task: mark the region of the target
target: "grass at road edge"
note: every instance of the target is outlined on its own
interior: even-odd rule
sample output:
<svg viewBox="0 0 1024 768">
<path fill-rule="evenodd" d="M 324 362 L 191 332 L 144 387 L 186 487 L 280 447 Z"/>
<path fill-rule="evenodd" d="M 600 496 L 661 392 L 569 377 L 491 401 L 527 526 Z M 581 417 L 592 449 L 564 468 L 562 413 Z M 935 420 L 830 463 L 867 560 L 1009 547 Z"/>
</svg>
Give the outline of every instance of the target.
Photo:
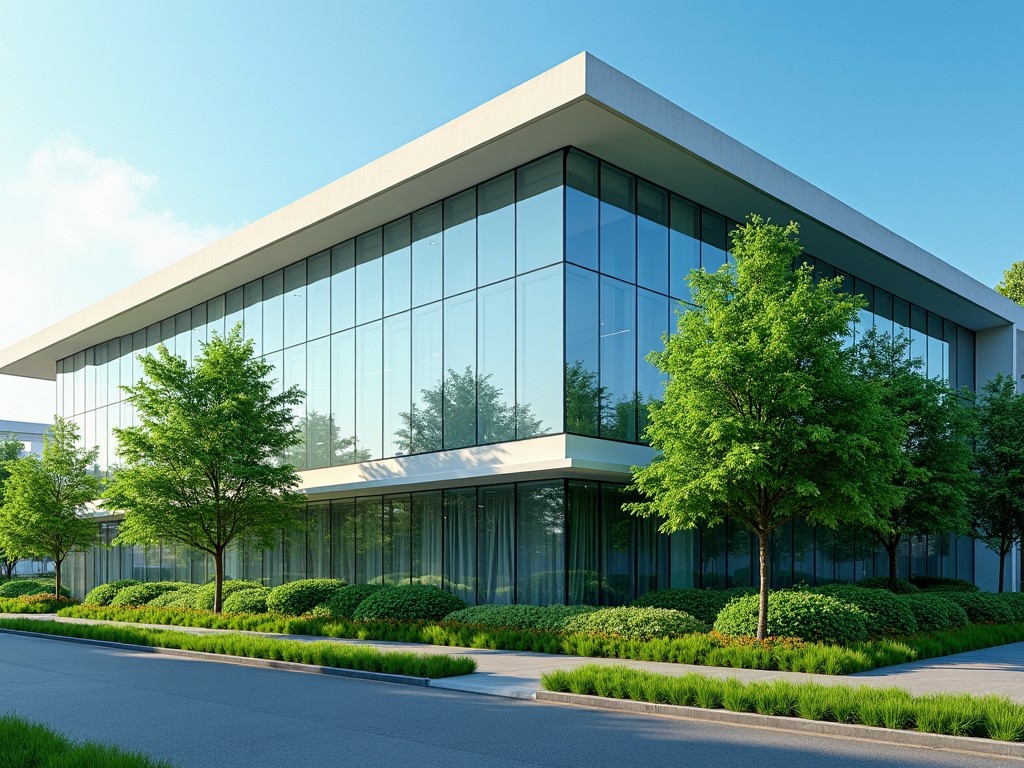
<svg viewBox="0 0 1024 768">
<path fill-rule="evenodd" d="M 734 678 L 720 679 L 693 673 L 677 677 L 612 666 L 587 665 L 573 670 L 552 671 L 542 675 L 542 687 L 549 691 L 676 705 L 889 728 L 955 736 L 972 736 L 1012 742 L 1024 742 L 1024 706 L 999 695 L 974 696 L 967 694 L 932 694 L 915 696 L 901 689 L 779 681 L 742 683 Z"/>
<path fill-rule="evenodd" d="M 0 715 L 0 765 L 15 768 L 25 766 L 36 768 L 173 768 L 171 763 L 150 758 L 140 753 L 124 751 L 116 747 L 89 741 L 76 743 L 42 725 L 32 723 L 13 715 Z"/>
<path fill-rule="evenodd" d="M 104 625 L 74 624 L 26 619 L 0 619 L 0 628 L 70 637 L 235 656 L 310 664 L 334 668 L 431 678 L 440 678 L 468 674 L 476 671 L 476 663 L 473 659 L 436 654 L 420 654 L 405 652 L 383 652 L 373 648 L 344 646 L 330 641 L 306 642 L 230 633 L 196 635 L 178 631 Z"/>
</svg>

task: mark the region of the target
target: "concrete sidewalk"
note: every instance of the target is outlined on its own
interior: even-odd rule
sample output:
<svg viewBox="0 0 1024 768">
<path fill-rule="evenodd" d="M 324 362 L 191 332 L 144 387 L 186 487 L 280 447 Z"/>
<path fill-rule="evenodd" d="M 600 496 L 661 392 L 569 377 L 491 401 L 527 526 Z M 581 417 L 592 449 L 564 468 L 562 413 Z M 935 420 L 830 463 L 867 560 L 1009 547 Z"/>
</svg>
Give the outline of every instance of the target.
<svg viewBox="0 0 1024 768">
<path fill-rule="evenodd" d="M 552 670 L 572 668 L 587 664 L 613 664 L 671 675 L 681 675 L 692 672 L 723 678 L 733 677 L 743 681 L 786 679 L 795 681 L 902 688 L 914 694 L 940 693 L 1000 694 L 1024 704 L 1024 643 L 1017 643 L 842 676 L 701 666 L 658 662 L 592 658 L 524 652 L 488 650 L 379 641 L 369 641 L 268 633 L 247 633 L 303 641 L 325 641 L 374 647 L 384 651 L 405 651 L 471 657 L 477 662 L 478 671 L 469 675 L 430 681 L 431 687 L 505 697 L 531 699 L 539 689 L 541 674 Z M 0 614 L 1 618 L 25 618 L 72 623 L 108 624 L 173 630 L 201 634 L 234 631 L 56 617 L 52 614 Z"/>
</svg>

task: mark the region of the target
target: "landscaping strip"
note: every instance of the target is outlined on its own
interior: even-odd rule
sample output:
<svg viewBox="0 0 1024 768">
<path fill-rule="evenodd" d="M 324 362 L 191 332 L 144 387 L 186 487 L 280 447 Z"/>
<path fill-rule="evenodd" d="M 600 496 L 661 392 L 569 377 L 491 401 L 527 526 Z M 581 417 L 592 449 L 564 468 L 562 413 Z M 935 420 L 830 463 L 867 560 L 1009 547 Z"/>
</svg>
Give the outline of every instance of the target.
<svg viewBox="0 0 1024 768">
<path fill-rule="evenodd" d="M 469 674 L 476 670 L 476 662 L 470 658 L 433 654 L 416 654 L 404 652 L 382 652 L 373 648 L 345 646 L 327 642 L 306 642 L 237 634 L 213 634 L 197 635 L 180 632 L 105 625 L 73 624 L 25 619 L 0 619 L 0 631 L 9 630 L 21 633 L 121 644 L 146 648 L 237 657 L 267 661 L 260 666 L 281 666 L 286 663 L 360 672 L 410 676 L 431 679 Z"/>
<path fill-rule="evenodd" d="M 725 710 L 734 715 L 751 713 L 774 718 L 790 718 L 785 723 L 775 722 L 775 727 L 808 728 L 799 724 L 801 720 L 957 737 L 971 737 L 970 745 L 997 742 L 1017 742 L 1010 749 L 997 752 L 1024 758 L 1024 706 L 998 695 L 974 696 L 966 694 L 934 694 L 915 696 L 901 689 L 791 682 L 782 680 L 744 683 L 732 678 L 724 680 L 693 673 L 676 677 L 616 666 L 587 665 L 576 669 L 553 671 L 541 676 L 544 691 L 582 696 L 592 705 L 589 696 L 685 709 Z M 641 708 L 629 710 L 666 714 L 659 709 Z M 561 700 L 545 695 L 538 692 L 539 700 Z M 901 735 L 899 743 L 909 743 Z"/>
<path fill-rule="evenodd" d="M 13 715 L 2 715 L 0 719 L 0 766 L 30 766 L 34 768 L 67 768 L 71 766 L 88 766 L 92 768 L 173 768 L 171 763 L 150 758 L 142 753 L 125 751 L 118 748 L 89 741 L 76 743 L 42 725 L 34 724 Z"/>
</svg>

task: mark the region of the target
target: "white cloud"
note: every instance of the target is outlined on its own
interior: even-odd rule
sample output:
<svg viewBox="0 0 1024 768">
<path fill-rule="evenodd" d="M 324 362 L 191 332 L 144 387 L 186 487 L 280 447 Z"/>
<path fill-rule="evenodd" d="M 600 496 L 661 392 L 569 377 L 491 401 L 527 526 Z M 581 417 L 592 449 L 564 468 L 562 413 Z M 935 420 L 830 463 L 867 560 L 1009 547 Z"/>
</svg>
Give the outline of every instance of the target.
<svg viewBox="0 0 1024 768">
<path fill-rule="evenodd" d="M 171 211 L 156 209 L 146 202 L 158 179 L 123 161 L 99 156 L 67 136 L 46 143 L 29 157 L 26 164 L 0 177 L 0 304 L 3 308 L 0 339 L 0 349 L 77 311 L 216 240 L 226 232 L 216 227 L 194 225 L 176 218 Z M 54 386 L 48 382 L 31 384 L 0 376 L 0 418 L 49 421 L 53 415 Z"/>
</svg>

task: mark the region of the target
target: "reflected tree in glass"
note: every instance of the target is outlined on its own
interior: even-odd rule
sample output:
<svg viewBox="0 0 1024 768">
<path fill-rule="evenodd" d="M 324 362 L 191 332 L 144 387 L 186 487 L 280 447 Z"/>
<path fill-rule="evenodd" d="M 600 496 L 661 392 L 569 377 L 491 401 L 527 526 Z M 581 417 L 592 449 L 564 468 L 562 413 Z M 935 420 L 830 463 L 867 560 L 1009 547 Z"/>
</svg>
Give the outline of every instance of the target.
<svg viewBox="0 0 1024 768">
<path fill-rule="evenodd" d="M 311 411 L 297 421 L 302 441 L 287 450 L 282 458 L 287 463 L 297 466 L 302 466 L 297 462 L 305 462 L 308 442 L 310 466 L 321 467 L 355 463 L 372 460 L 372 452 L 364 448 L 356 448 L 356 436 L 342 436 L 339 426 L 331 414 Z"/>
</svg>

